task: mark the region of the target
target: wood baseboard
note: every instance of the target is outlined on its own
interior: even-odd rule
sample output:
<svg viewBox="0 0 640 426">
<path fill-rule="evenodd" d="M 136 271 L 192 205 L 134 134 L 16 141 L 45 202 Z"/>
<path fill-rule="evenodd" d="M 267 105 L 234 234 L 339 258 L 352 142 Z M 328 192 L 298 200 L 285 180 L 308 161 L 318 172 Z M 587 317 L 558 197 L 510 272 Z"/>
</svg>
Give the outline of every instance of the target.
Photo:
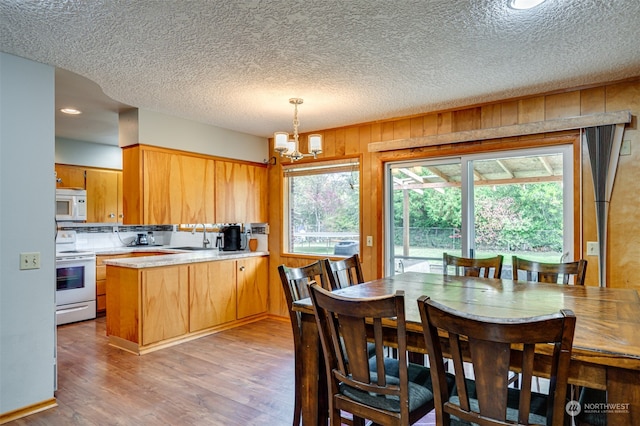
<svg viewBox="0 0 640 426">
<path fill-rule="evenodd" d="M 0 414 L 0 425 L 33 414 L 58 406 L 57 402 L 55 398 L 49 399 L 38 403 L 23 407 L 19 409 L 4 413 Z"/>
</svg>

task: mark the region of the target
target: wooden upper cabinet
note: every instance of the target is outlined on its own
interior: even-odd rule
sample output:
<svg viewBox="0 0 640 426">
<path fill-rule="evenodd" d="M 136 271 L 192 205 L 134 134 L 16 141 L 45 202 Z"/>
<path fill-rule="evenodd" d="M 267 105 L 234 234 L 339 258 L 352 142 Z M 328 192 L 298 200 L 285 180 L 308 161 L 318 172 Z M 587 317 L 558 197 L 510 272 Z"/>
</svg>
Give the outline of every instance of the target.
<svg viewBox="0 0 640 426">
<path fill-rule="evenodd" d="M 118 188 L 118 183 L 121 177 L 122 172 L 117 171 L 90 169 L 86 169 L 86 176 L 87 204 L 87 222 L 111 223 L 115 223 L 122 220 L 121 215 L 122 195 Z"/>
<path fill-rule="evenodd" d="M 266 167 L 252 165 L 240 163 L 221 161 L 216 161 L 216 223 L 258 223 L 267 222 L 268 207 L 266 199 L 267 175 Z"/>
<path fill-rule="evenodd" d="M 55 164 L 56 180 L 56 188 L 80 188 L 85 189 L 85 168 L 80 166 L 75 166 L 59 164 Z"/>
<path fill-rule="evenodd" d="M 89 168 L 82 166 L 73 166 L 71 165 L 55 164 L 56 176 L 56 188 L 81 188 L 87 190 L 87 222 L 104 223 L 112 223 L 121 222 L 123 213 L 122 172 L 117 170 Z"/>
<path fill-rule="evenodd" d="M 150 224 L 198 223 L 212 223 L 214 219 L 215 198 L 214 194 L 215 184 L 214 160 L 197 156 L 193 156 L 161 150 L 146 149 L 138 146 L 123 150 L 124 186 L 124 219 L 125 223 Z"/>
</svg>

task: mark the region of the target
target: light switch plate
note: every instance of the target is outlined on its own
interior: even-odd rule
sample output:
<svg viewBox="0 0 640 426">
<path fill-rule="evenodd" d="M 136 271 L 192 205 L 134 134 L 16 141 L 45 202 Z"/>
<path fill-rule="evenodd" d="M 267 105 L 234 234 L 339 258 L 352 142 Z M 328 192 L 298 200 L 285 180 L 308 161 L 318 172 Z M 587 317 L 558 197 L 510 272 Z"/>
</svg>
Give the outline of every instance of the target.
<svg viewBox="0 0 640 426">
<path fill-rule="evenodd" d="M 20 270 L 40 269 L 40 252 L 30 252 L 28 253 L 20 253 Z"/>
<path fill-rule="evenodd" d="M 598 242 L 587 242 L 587 255 L 592 256 L 598 256 L 599 252 L 599 249 Z"/>
<path fill-rule="evenodd" d="M 623 156 L 630 155 L 631 153 L 631 141 L 629 140 L 623 140 L 622 143 L 620 150 L 620 154 L 618 155 Z"/>
<path fill-rule="evenodd" d="M 366 244 L 368 247 L 372 247 L 373 245 L 373 236 L 367 236 L 366 239 Z"/>
</svg>

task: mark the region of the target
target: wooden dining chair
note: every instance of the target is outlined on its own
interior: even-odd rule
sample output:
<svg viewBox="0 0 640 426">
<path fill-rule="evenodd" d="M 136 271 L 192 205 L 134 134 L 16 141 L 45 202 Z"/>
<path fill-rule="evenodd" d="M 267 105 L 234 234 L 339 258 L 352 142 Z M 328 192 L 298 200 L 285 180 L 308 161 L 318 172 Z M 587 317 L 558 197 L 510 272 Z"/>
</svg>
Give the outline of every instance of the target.
<svg viewBox="0 0 640 426">
<path fill-rule="evenodd" d="M 406 355 L 393 359 L 384 357 L 383 334 L 382 322 L 391 320 L 397 323 L 396 338 L 399 354 L 406 354 L 407 346 L 405 324 L 404 292 L 400 291 L 393 294 L 375 298 L 347 298 L 325 290 L 316 284 L 311 284 L 311 296 L 325 359 L 326 372 L 329 391 L 328 397 L 329 401 L 331 425 L 337 426 L 341 425 L 340 410 L 353 414 L 353 425 L 364 425 L 364 418 L 381 425 L 402 425 L 413 424 L 433 409 L 433 395 L 430 385 L 429 368 L 408 363 Z M 367 352 L 368 327 L 373 327 L 372 335 L 375 343 L 375 357 L 369 358 Z"/>
<path fill-rule="evenodd" d="M 471 276 L 489 278 L 500 278 L 501 274 L 503 259 L 503 255 L 498 255 L 494 257 L 481 259 L 461 257 L 459 257 L 443 253 L 443 271 L 444 275 L 449 275 L 449 266 L 452 266 L 454 271 L 454 275 L 463 276 Z"/>
<path fill-rule="evenodd" d="M 565 310 L 552 314 L 527 318 L 489 318 L 458 311 L 431 300 L 428 296 L 421 296 L 418 301 L 425 341 L 430 358 L 437 424 L 450 425 L 453 419 L 481 425 L 505 424 L 516 421 L 521 425 L 544 424 L 563 425 L 564 420 L 567 385 L 576 318 L 572 311 Z M 548 396 L 531 392 L 531 382 L 533 375 L 535 346 L 553 344 L 550 372 L 550 387 Z M 448 390 L 442 357 L 446 347 L 453 360 L 456 385 L 453 393 Z M 511 360 L 521 360 L 522 390 L 508 387 Z M 471 363 L 472 369 L 463 367 L 466 362 Z"/>
<path fill-rule="evenodd" d="M 562 263 L 544 263 L 522 259 L 513 255 L 512 260 L 513 275 L 514 279 L 518 279 L 518 271 L 526 271 L 526 281 L 549 283 L 569 284 L 572 276 L 574 285 L 584 285 L 587 265 L 587 261 L 583 259 L 574 262 Z"/>
<path fill-rule="evenodd" d="M 302 397 L 301 393 L 302 379 L 302 351 L 301 320 L 300 313 L 293 310 L 292 308 L 295 301 L 309 297 L 308 282 L 315 282 L 319 283 L 324 287 L 328 288 L 328 283 L 325 277 L 322 261 L 318 261 L 302 267 L 292 268 L 281 264 L 278 268 L 279 274 L 283 288 L 289 312 L 292 327 L 294 342 L 295 382 L 295 396 L 293 425 L 296 426 L 300 425 L 301 415 L 301 405 Z"/>
<path fill-rule="evenodd" d="M 324 260 L 324 266 L 327 273 L 330 286 L 333 290 L 346 287 L 364 282 L 364 279 L 358 254 L 355 254 L 348 258 L 334 261 L 327 259 Z"/>
</svg>

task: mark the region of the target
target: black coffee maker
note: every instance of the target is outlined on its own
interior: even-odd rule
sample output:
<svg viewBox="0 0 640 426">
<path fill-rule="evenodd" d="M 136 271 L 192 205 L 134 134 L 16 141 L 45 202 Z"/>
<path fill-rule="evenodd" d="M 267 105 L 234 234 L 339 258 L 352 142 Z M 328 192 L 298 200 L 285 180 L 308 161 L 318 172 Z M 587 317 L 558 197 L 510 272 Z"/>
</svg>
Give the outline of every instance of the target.
<svg viewBox="0 0 640 426">
<path fill-rule="evenodd" d="M 234 251 L 243 250 L 242 244 L 241 233 L 241 229 L 239 225 L 230 225 L 230 226 L 223 227 L 221 231 L 223 235 L 223 242 L 222 251 Z"/>
</svg>

